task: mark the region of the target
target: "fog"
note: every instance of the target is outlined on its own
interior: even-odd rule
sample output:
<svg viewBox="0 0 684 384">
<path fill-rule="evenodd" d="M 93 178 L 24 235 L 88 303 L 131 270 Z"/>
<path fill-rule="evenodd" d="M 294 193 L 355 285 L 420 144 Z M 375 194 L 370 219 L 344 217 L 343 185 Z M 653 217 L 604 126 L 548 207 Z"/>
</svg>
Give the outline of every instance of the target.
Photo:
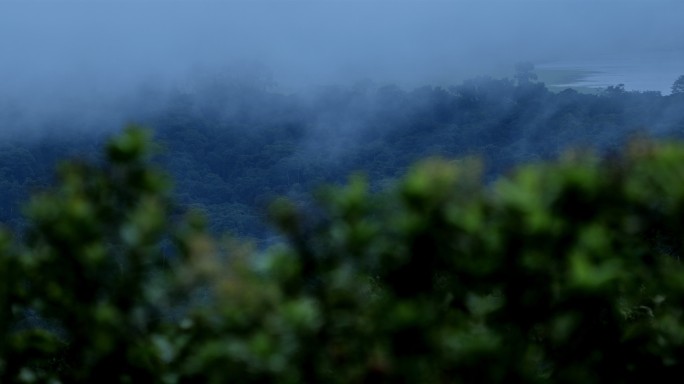
<svg viewBox="0 0 684 384">
<path fill-rule="evenodd" d="M 598 54 L 645 55 L 658 51 L 684 51 L 681 21 L 684 3 L 669 1 L 585 1 L 579 0 L 509 1 L 293 1 L 283 0 L 261 1 L 6 1 L 0 2 L 0 103 L 7 116 L 1 117 L 7 131 L 14 121 L 37 125 L 46 118 L 76 119 L 87 125 L 107 119 L 115 125 L 127 118 L 116 106 L 131 105 L 129 95 L 147 87 L 182 89 L 191 87 L 198 74 L 230 72 L 237 77 L 268 77 L 278 90 L 292 92 L 323 84 L 348 83 L 364 79 L 407 87 L 429 84 L 453 84 L 474 75 L 509 76 L 513 63 L 520 61 L 540 62 L 587 59 Z"/>
</svg>

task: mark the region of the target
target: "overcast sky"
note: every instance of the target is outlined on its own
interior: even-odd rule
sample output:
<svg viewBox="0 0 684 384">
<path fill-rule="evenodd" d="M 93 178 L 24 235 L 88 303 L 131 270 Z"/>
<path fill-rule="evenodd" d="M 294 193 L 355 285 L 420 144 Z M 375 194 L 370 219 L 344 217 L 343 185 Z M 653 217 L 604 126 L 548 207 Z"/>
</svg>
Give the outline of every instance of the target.
<svg viewBox="0 0 684 384">
<path fill-rule="evenodd" d="M 179 81 L 196 70 L 221 68 L 239 63 L 267 67 L 283 87 L 352 81 L 363 78 L 412 86 L 421 83 L 452 83 L 466 76 L 490 74 L 524 59 L 541 63 L 548 60 L 579 59 L 599 54 L 644 54 L 656 50 L 684 50 L 684 1 L 590 1 L 586 0 L 412 1 L 277 0 L 265 1 L 119 1 L 111 0 L 63 1 L 0 0 L 0 95 L 22 96 L 41 94 L 51 99 L 112 93 L 151 79 L 163 82 Z"/>
</svg>

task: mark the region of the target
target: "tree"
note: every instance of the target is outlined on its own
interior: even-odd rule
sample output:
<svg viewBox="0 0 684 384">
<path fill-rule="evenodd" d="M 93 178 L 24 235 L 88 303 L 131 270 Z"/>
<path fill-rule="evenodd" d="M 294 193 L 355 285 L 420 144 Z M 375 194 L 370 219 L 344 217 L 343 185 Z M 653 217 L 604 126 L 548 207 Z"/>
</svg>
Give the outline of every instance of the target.
<svg viewBox="0 0 684 384">
<path fill-rule="evenodd" d="M 684 186 L 676 182 L 684 172 L 684 145 L 634 142 L 622 154 L 606 159 L 571 152 L 558 162 L 525 166 L 489 185 L 482 182 L 478 160 L 428 160 L 415 166 L 389 190 L 373 193 L 365 178 L 353 177 L 347 185 L 321 191 L 317 206 L 304 209 L 282 198 L 273 202 L 271 216 L 283 235 L 283 244 L 261 252 L 235 240 L 213 240 L 194 216 L 179 218 L 171 214 L 167 183 L 149 160 L 150 143 L 142 130 L 129 130 L 109 143 L 104 164 L 69 163 L 61 168 L 59 184 L 34 198 L 29 208 L 29 232 L 22 237 L 0 232 L 0 379 L 4 383 L 51 382 L 189 382 L 292 383 L 421 382 L 434 383 L 557 382 L 561 383 L 644 382 L 656 375 L 677 377 L 684 374 L 683 272 Z"/>
<path fill-rule="evenodd" d="M 515 65 L 515 72 L 514 77 L 519 85 L 529 84 L 532 81 L 536 81 L 538 77 L 534 72 L 535 67 L 533 63 L 529 62 L 520 62 Z"/>
<path fill-rule="evenodd" d="M 0 349 L 0 382 L 62 382 L 113 381 L 122 382 L 155 381 L 163 370 L 163 362 L 153 347 L 154 340 L 167 322 L 163 316 L 172 293 L 161 283 L 166 280 L 161 244 L 171 233 L 168 214 L 169 203 L 165 178 L 151 167 L 148 161 L 150 145 L 143 130 L 130 129 L 109 143 L 106 149 L 106 163 L 98 165 L 75 162 L 64 164 L 59 170 L 59 185 L 34 197 L 28 209 L 29 225 L 24 244 L 16 246 L 11 252 L 2 252 L 0 267 L 11 266 L 11 279 L 2 282 L 13 282 L 14 287 L 3 308 L 0 324 L 11 324 L 2 330 Z"/>
<path fill-rule="evenodd" d="M 625 85 L 623 84 L 618 84 L 614 86 L 609 86 L 605 88 L 602 92 L 604 95 L 612 97 L 619 97 L 624 96 L 627 92 L 625 89 Z"/>
<path fill-rule="evenodd" d="M 671 92 L 673 95 L 678 94 L 684 94 L 684 75 L 682 75 L 674 82 L 671 88 Z"/>
</svg>

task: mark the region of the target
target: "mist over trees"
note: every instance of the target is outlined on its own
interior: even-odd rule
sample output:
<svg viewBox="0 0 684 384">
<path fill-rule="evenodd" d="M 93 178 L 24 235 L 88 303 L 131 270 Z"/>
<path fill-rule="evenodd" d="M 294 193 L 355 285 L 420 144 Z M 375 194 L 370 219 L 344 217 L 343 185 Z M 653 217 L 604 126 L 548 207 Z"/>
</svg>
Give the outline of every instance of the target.
<svg viewBox="0 0 684 384">
<path fill-rule="evenodd" d="M 630 136 L 681 137 L 684 121 L 681 94 L 663 96 L 656 92 L 625 91 L 622 86 L 611 86 L 597 94 L 583 94 L 570 89 L 555 94 L 534 79 L 534 71 L 530 64 L 523 64 L 516 69 L 515 80 L 477 77 L 452 86 L 425 86 L 413 89 L 362 81 L 349 85 L 322 86 L 297 93 L 285 93 L 273 86 L 278 81 L 261 68 L 242 73 L 205 74 L 197 77 L 189 88 L 170 90 L 151 84 L 131 96 L 129 118 L 152 128 L 163 147 L 156 161 L 171 172 L 176 181 L 175 192 L 179 201 L 207 211 L 212 229 L 265 239 L 270 236 L 263 219 L 264 206 L 275 197 L 286 195 L 303 202 L 308 191 L 322 184 L 342 182 L 351 172 L 363 171 L 377 187 L 390 183 L 414 161 L 432 155 L 453 157 L 480 156 L 486 165 L 485 178 L 492 179 L 518 164 L 552 159 L 569 147 L 590 147 L 602 152 L 618 149 Z M 0 213 L 2 222 L 20 224 L 20 203 L 27 194 L 50 180 L 50 170 L 57 159 L 76 155 L 97 159 L 97 147 L 108 134 L 108 130 L 83 133 L 71 131 L 67 122 L 55 121 L 45 127 L 41 138 L 6 140 L 0 149 L 3 177 L 0 181 L 6 193 Z"/>
<path fill-rule="evenodd" d="M 682 75 L 674 82 L 671 89 L 671 94 L 676 95 L 684 93 L 684 75 Z"/>
<path fill-rule="evenodd" d="M 0 383 L 507 383 L 641 383 L 684 374 L 683 270 L 684 236 L 684 61 L 681 28 L 684 3 L 667 0 L 604 1 L 560 0 L 350 1 L 0 1 Z"/>
</svg>

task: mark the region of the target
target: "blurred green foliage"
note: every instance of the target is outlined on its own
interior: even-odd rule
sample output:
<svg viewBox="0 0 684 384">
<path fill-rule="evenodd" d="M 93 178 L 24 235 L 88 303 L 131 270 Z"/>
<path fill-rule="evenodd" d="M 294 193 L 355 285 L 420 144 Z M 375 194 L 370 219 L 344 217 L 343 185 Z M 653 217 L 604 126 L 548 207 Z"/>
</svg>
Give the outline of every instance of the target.
<svg viewBox="0 0 684 384">
<path fill-rule="evenodd" d="M 479 161 L 430 159 L 418 164 L 390 190 L 373 193 L 364 177 L 353 177 L 346 186 L 321 191 L 316 208 L 303 209 L 283 198 L 271 204 L 272 219 L 284 237 L 283 243 L 261 252 L 233 239 L 211 239 L 196 216 L 173 216 L 166 178 L 149 164 L 151 143 L 144 130 L 130 129 L 108 143 L 103 164 L 67 163 L 60 168 L 58 185 L 34 197 L 27 210 L 29 229 L 22 237 L 0 231 L 0 383 L 144 382 L 341 383 L 643 382 L 656 377 L 680 377 L 684 370 L 684 275 L 680 257 L 684 248 L 684 145 L 634 142 L 619 155 L 601 159 L 589 153 L 571 152 L 556 162 L 525 166 L 489 185 L 482 184 Z"/>
</svg>

